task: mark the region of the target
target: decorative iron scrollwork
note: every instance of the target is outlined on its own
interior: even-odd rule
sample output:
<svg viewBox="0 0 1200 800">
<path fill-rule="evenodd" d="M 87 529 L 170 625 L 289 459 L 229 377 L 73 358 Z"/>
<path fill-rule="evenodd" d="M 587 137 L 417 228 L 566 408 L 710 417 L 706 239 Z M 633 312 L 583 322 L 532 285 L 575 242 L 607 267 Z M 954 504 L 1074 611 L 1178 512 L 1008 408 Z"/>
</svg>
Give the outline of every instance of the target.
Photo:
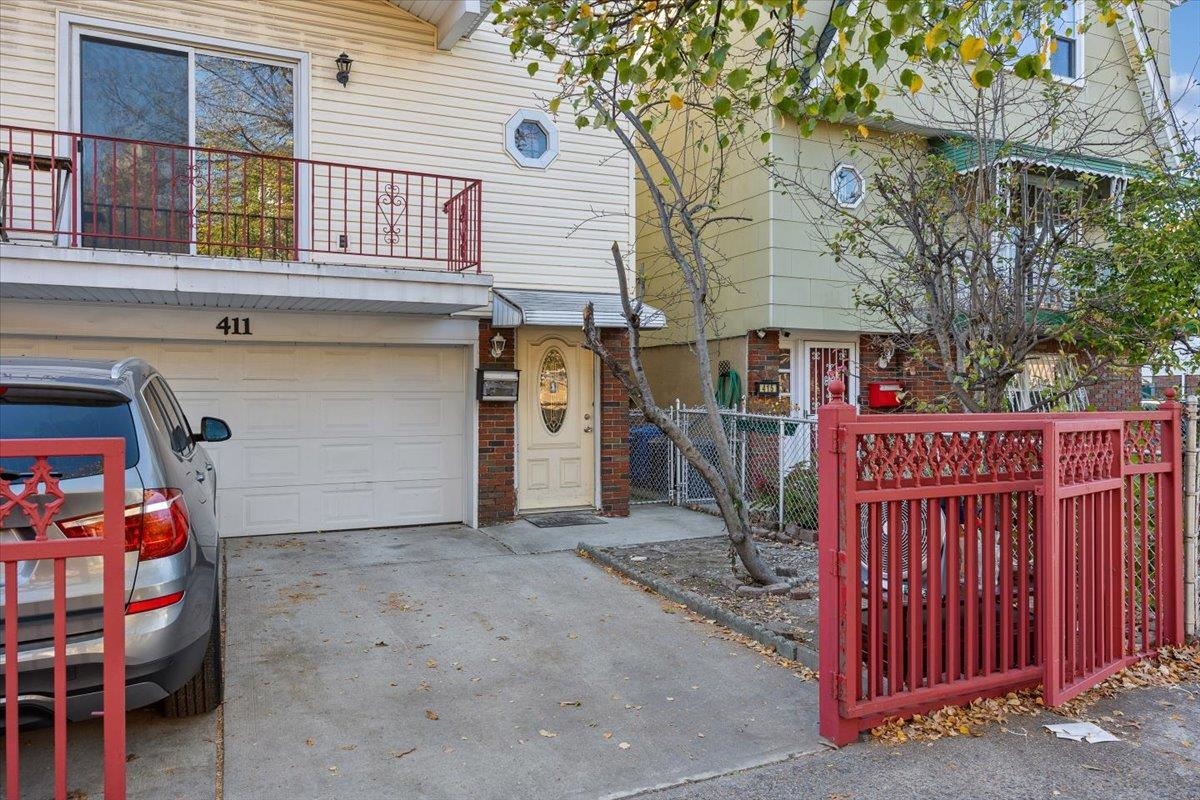
<svg viewBox="0 0 1200 800">
<path fill-rule="evenodd" d="M 398 184 L 390 183 L 384 186 L 378 195 L 376 202 L 377 211 L 380 217 L 379 231 L 384 240 L 389 244 L 393 245 L 398 243 L 402 232 L 400 223 L 407 211 L 407 200 Z"/>
</svg>

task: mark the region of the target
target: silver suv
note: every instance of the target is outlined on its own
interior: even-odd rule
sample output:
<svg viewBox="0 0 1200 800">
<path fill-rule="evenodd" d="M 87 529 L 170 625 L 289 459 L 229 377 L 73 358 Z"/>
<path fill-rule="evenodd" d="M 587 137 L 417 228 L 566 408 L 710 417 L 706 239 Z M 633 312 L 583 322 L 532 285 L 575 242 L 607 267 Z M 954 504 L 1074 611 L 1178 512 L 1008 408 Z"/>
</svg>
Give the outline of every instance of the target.
<svg viewBox="0 0 1200 800">
<path fill-rule="evenodd" d="M 140 358 L 114 362 L 12 357 L 0 361 L 0 439 L 118 437 L 125 440 L 126 705 L 131 709 L 159 702 L 167 716 L 183 716 L 212 711 L 222 700 L 222 673 L 219 614 L 219 539 L 215 513 L 216 479 L 213 463 L 199 442 L 222 442 L 231 436 L 226 423 L 206 416 L 195 434 L 164 378 Z M 35 725 L 53 712 L 53 562 L 46 560 L 19 562 L 18 645 L 20 720 Z M 67 717 L 83 720 L 102 708 L 102 570 L 88 559 L 71 559 L 67 568 Z M 102 530 L 102 477 L 97 457 L 51 458 L 50 463 L 67 498 L 48 534 L 52 538 L 97 536 Z M 0 459 L 4 479 L 18 485 L 31 467 L 31 459 Z M 0 545 L 33 538 L 31 527 L 0 528 Z M 13 654 L 0 650 L 0 675 L 12 666 Z M 15 512 L 5 524 L 28 523 Z"/>
</svg>

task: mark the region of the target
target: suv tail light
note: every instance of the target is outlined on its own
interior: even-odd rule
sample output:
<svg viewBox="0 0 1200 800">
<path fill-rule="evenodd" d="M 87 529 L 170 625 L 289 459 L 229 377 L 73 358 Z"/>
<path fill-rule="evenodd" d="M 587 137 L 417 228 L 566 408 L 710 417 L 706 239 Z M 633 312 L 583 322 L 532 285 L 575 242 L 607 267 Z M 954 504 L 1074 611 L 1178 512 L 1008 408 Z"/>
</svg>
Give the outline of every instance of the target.
<svg viewBox="0 0 1200 800">
<path fill-rule="evenodd" d="M 190 525 L 187 510 L 181 491 L 174 488 L 144 489 L 142 502 L 127 506 L 125 512 L 125 552 L 138 552 L 138 560 L 143 561 L 172 555 L 181 551 L 186 545 Z M 99 537 L 103 535 L 103 512 L 60 522 L 59 527 L 67 538 Z"/>
</svg>

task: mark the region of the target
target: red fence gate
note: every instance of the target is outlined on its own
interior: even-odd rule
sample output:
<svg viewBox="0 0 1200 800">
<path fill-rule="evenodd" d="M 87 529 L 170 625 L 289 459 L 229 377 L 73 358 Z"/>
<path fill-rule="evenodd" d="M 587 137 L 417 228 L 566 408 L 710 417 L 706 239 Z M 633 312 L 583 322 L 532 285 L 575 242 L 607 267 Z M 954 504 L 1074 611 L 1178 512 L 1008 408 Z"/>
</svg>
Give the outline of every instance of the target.
<svg viewBox="0 0 1200 800">
<path fill-rule="evenodd" d="M 15 532 L 17 540 L 0 540 L 0 564 L 3 568 L 3 659 L 6 797 L 10 800 L 20 799 L 20 663 L 53 648 L 53 691 L 54 799 L 67 800 L 67 687 L 68 559 L 100 556 L 103 573 L 103 677 L 104 797 L 110 800 L 125 798 L 125 671 L 124 667 L 125 561 L 124 441 L 120 439 L 0 440 L 0 463 L 5 471 L 0 478 L 0 527 Z M 55 458 L 99 456 L 102 471 L 103 529 L 95 538 L 53 538 L 55 518 L 67 497 L 59 482 L 65 478 L 55 467 Z M 21 589 L 37 571 L 53 570 L 53 592 L 47 603 L 35 598 L 32 614 L 53 616 L 53 641 L 20 642 L 19 633 Z"/>
<path fill-rule="evenodd" d="M 1179 407 L 1172 402 L 1159 411 L 1112 414 L 914 414 L 860 417 L 843 399 L 839 381 L 830 387 L 835 399 L 819 411 L 820 483 L 820 714 L 822 734 L 840 745 L 884 720 L 1045 683 L 1047 704 L 1055 706 L 1164 644 L 1182 642 Z"/>
</svg>

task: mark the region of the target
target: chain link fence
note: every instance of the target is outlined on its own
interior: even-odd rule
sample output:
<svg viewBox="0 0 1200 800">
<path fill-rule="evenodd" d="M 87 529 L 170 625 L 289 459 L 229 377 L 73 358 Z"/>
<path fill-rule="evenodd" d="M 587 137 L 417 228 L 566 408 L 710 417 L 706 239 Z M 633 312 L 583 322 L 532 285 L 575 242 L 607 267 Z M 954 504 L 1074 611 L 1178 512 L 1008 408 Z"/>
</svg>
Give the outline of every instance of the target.
<svg viewBox="0 0 1200 800">
<path fill-rule="evenodd" d="M 762 527 L 781 529 L 791 526 L 814 531 L 817 526 L 817 421 L 728 410 L 720 412 L 720 423 L 731 446 L 735 469 L 750 509 L 752 523 Z M 663 433 L 637 410 L 632 412 L 630 434 L 632 503 L 667 503 L 686 506 L 716 506 L 712 488 Z M 717 464 L 717 439 L 707 412 L 702 408 L 688 408 L 677 404 L 667 412 L 711 465 Z"/>
</svg>

